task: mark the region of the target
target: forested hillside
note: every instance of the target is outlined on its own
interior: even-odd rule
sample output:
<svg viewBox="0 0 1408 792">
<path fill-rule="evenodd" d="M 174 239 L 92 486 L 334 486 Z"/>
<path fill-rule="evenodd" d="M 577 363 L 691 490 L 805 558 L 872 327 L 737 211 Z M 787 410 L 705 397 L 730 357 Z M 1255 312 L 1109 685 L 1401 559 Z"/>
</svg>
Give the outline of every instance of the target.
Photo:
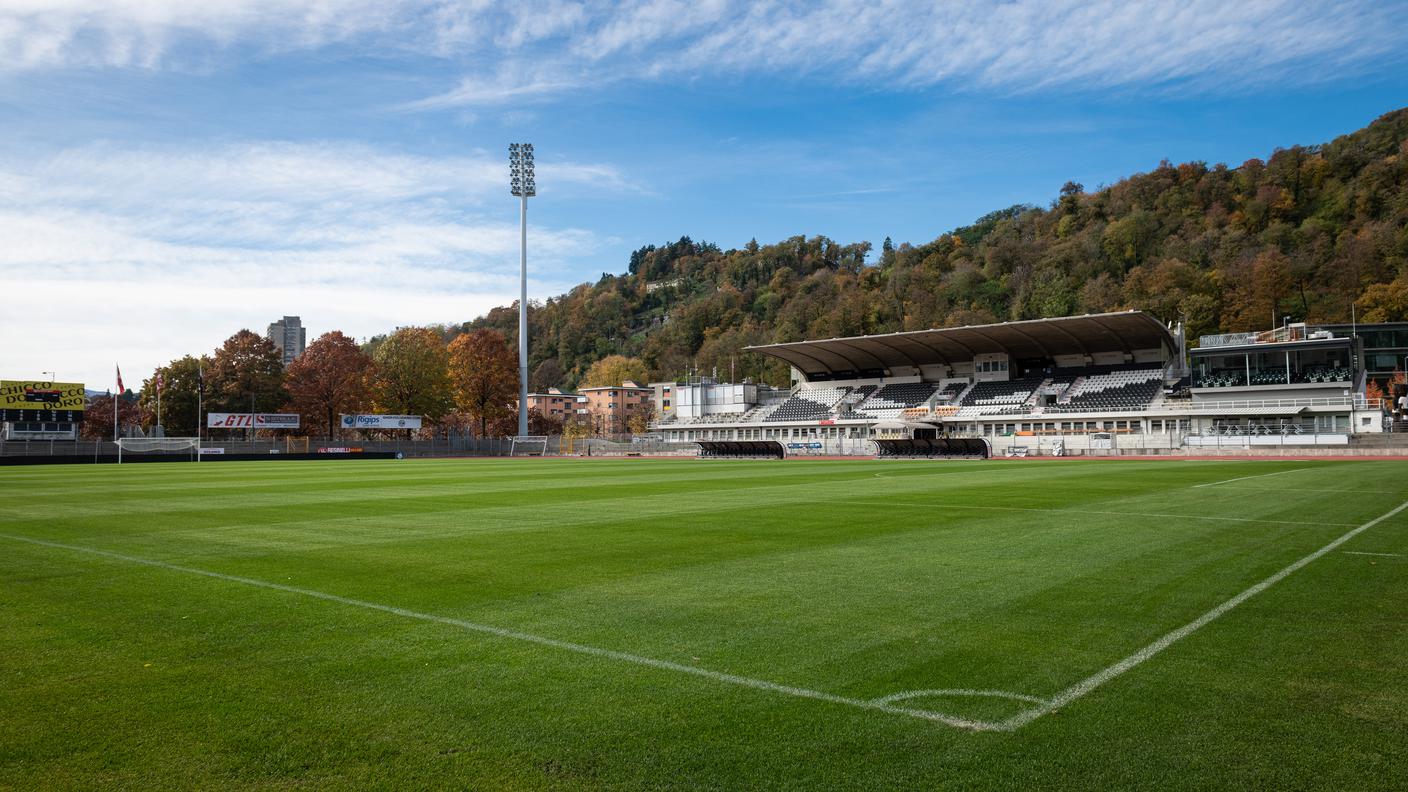
<svg viewBox="0 0 1408 792">
<path fill-rule="evenodd" d="M 642 358 L 653 377 L 678 377 L 691 368 L 786 383 L 784 367 L 738 350 L 752 344 L 1136 308 L 1168 320 L 1185 319 L 1191 335 L 1268 327 L 1284 315 L 1311 321 L 1348 321 L 1354 303 L 1360 321 L 1408 320 L 1408 108 L 1325 145 L 1289 147 L 1236 166 L 1168 163 L 1093 192 L 1068 182 L 1048 207 L 1013 206 L 919 245 L 841 243 L 822 237 L 796 238 L 730 251 L 689 239 L 633 252 L 626 273 L 579 286 L 530 310 L 534 386 L 575 385 L 592 362 L 611 353 Z M 516 336 L 516 307 L 502 307 L 455 330 L 489 327 Z"/>
</svg>

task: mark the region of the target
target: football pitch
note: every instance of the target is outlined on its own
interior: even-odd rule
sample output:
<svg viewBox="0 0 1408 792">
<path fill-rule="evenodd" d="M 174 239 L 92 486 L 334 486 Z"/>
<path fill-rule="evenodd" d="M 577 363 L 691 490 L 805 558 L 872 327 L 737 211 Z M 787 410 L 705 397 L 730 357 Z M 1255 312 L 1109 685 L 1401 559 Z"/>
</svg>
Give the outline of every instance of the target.
<svg viewBox="0 0 1408 792">
<path fill-rule="evenodd" d="M 1123 788 L 1402 789 L 1408 764 L 1408 463 L 1300 461 L 785 461 L 496 459 L 0 467 L 0 788 L 928 789 Z"/>
</svg>

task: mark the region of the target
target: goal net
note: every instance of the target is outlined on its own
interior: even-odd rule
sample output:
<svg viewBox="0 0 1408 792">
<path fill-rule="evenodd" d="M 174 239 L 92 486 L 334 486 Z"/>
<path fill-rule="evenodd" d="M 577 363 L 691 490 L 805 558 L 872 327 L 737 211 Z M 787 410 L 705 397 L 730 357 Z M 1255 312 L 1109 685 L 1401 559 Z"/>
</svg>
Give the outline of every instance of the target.
<svg viewBox="0 0 1408 792">
<path fill-rule="evenodd" d="M 308 453 L 309 447 L 309 436 L 290 436 L 286 438 L 286 453 Z"/>
<path fill-rule="evenodd" d="M 172 454 L 188 450 L 190 458 L 198 460 L 200 439 L 195 437 L 145 437 L 143 438 L 121 438 L 117 440 L 118 452 L 118 463 L 122 463 L 124 454 L 149 454 L 153 453 Z"/>
<path fill-rule="evenodd" d="M 511 436 L 510 456 L 542 456 L 546 454 L 548 437 L 544 436 Z"/>
</svg>

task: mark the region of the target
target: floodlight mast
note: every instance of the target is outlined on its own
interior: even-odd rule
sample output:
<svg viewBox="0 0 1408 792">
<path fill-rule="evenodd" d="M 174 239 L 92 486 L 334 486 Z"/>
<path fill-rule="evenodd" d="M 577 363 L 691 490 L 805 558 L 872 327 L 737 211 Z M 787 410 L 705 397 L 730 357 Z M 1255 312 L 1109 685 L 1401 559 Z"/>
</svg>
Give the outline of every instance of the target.
<svg viewBox="0 0 1408 792">
<path fill-rule="evenodd" d="M 527 199 L 536 195 L 533 147 L 531 143 L 510 143 L 509 150 L 511 194 L 520 198 L 520 289 L 519 312 L 519 399 L 518 436 L 528 436 L 528 348 L 526 226 Z"/>
</svg>

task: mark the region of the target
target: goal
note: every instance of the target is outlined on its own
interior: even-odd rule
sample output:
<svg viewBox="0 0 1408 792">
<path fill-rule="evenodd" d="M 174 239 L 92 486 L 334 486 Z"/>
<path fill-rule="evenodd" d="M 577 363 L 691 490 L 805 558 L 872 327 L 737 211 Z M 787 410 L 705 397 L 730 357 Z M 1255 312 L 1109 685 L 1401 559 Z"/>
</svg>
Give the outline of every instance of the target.
<svg viewBox="0 0 1408 792">
<path fill-rule="evenodd" d="M 290 436 L 286 438 L 286 453 L 308 453 L 309 445 L 309 436 Z"/>
<path fill-rule="evenodd" d="M 124 454 L 146 454 L 153 453 L 170 454 L 181 451 L 189 450 L 189 458 L 194 461 L 199 461 L 200 439 L 196 437 L 167 437 L 165 438 L 121 438 L 117 440 L 118 452 L 118 463 L 122 463 Z"/>
<path fill-rule="evenodd" d="M 546 456 L 548 438 L 544 436 L 511 436 L 510 456 Z"/>
</svg>

